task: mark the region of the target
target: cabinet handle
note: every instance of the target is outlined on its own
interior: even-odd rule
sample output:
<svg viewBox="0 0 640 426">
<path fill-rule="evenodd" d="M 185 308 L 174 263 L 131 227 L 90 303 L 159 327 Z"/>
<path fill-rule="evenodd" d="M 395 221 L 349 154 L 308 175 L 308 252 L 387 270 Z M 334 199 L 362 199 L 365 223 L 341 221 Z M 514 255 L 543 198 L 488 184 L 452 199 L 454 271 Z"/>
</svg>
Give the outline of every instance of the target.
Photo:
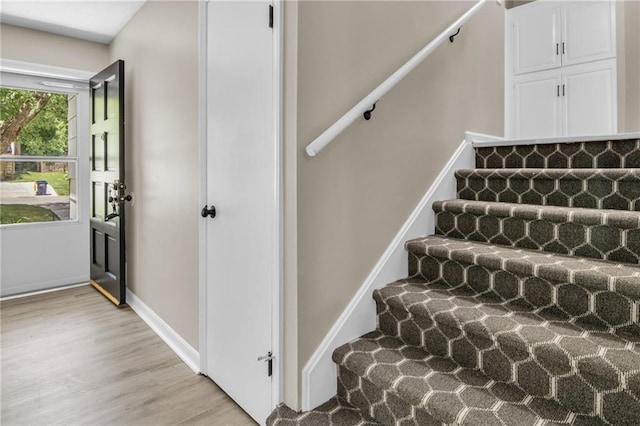
<svg viewBox="0 0 640 426">
<path fill-rule="evenodd" d="M 560 85 L 557 85 L 557 95 L 559 98 L 560 94 Z"/>
<path fill-rule="evenodd" d="M 556 55 L 559 55 L 559 43 L 556 43 Z"/>
<path fill-rule="evenodd" d="M 562 96 L 565 96 L 565 84 L 563 84 L 562 87 Z"/>
<path fill-rule="evenodd" d="M 565 42 L 562 42 L 562 53 L 564 56 L 565 52 Z"/>
</svg>

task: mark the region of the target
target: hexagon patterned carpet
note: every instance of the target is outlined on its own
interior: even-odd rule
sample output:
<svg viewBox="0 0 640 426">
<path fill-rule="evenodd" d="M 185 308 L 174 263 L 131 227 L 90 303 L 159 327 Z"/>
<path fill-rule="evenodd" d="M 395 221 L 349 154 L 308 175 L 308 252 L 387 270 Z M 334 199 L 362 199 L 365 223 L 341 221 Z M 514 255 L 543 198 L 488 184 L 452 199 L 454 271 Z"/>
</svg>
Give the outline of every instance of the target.
<svg viewBox="0 0 640 426">
<path fill-rule="evenodd" d="M 581 425 L 640 425 L 640 140 L 629 140 L 476 148 L 476 169 L 456 171 L 458 199 L 433 203 L 437 234 L 406 242 L 409 255 L 408 277 L 374 291 L 379 328 L 335 350 L 333 358 L 338 367 L 338 396 L 308 413 L 298 413 L 280 405 L 267 420 L 269 426 L 318 425 L 497 425 L 534 426 L 562 424 Z"/>
</svg>

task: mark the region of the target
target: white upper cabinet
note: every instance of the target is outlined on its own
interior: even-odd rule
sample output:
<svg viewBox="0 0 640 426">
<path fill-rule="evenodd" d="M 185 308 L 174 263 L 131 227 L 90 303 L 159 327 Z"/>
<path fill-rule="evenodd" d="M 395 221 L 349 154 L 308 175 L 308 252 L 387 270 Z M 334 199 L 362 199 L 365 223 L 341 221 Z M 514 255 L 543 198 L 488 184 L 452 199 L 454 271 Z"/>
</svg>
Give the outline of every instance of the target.
<svg viewBox="0 0 640 426">
<path fill-rule="evenodd" d="M 540 0 L 511 10 L 508 16 L 512 41 L 511 52 L 513 56 L 513 74 L 521 74 L 615 57 L 615 22 L 614 3 L 610 1 L 596 1 L 562 2 Z"/>
<path fill-rule="evenodd" d="M 561 66 L 560 46 L 561 40 L 561 8 L 545 8 L 531 13 L 520 14 L 514 21 L 513 30 L 515 52 L 514 59 L 515 73 L 518 74 L 555 68 Z"/>
<path fill-rule="evenodd" d="M 615 57 L 615 31 L 613 3 L 608 1 L 588 1 L 570 4 L 563 8 L 563 37 L 564 49 L 562 61 L 564 65 L 570 65 Z"/>
</svg>

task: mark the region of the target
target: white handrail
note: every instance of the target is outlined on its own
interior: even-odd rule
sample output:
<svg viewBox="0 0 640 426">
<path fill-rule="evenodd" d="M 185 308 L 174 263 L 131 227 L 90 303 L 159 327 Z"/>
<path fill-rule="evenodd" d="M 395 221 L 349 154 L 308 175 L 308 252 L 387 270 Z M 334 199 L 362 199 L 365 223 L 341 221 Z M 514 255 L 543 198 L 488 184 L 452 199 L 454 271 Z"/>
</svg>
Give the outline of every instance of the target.
<svg viewBox="0 0 640 426">
<path fill-rule="evenodd" d="M 388 92 L 414 69 L 439 46 L 452 35 L 478 11 L 487 0 L 479 0 L 477 3 L 407 62 L 346 113 L 305 148 L 308 155 L 313 157 L 341 133 L 351 124 L 368 110 L 383 96 Z"/>
</svg>

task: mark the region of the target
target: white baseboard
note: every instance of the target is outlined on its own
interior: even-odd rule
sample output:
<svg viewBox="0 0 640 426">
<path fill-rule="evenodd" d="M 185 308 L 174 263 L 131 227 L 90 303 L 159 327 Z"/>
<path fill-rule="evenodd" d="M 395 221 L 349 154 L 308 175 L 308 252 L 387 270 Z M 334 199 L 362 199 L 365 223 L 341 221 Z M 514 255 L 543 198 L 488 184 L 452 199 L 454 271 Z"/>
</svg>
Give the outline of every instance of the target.
<svg viewBox="0 0 640 426">
<path fill-rule="evenodd" d="M 11 287 L 0 286 L 0 296 L 4 300 L 11 298 L 36 294 L 41 292 L 52 291 L 71 287 L 77 285 L 86 285 L 89 281 L 89 275 L 83 276 L 72 277 L 68 278 L 43 282 L 16 285 Z"/>
<path fill-rule="evenodd" d="M 73 288 L 85 286 L 89 286 L 88 279 L 82 282 L 71 284 L 66 284 L 59 286 L 51 288 L 47 288 L 43 290 L 33 291 L 11 295 L 10 296 L 0 297 L 0 301 L 4 301 L 16 299 L 33 296 L 37 295 L 50 293 Z"/>
<path fill-rule="evenodd" d="M 553 144 L 564 143 L 582 142 L 605 141 L 612 141 L 634 139 L 640 138 L 640 132 L 626 133 L 620 133 L 605 135 L 592 135 L 580 136 L 558 137 L 531 139 L 511 139 L 473 133 L 467 133 L 472 136 L 473 145 L 475 148 L 488 147 L 531 145 Z"/>
<path fill-rule="evenodd" d="M 456 194 L 455 170 L 475 167 L 475 152 L 470 142 L 463 141 L 425 194 L 420 202 L 386 250 L 360 288 L 303 369 L 302 376 L 302 410 L 307 411 L 321 404 L 336 394 L 336 367 L 331 358 L 332 352 L 341 345 L 375 329 L 376 325 L 376 312 L 372 294 L 374 290 L 396 280 L 407 276 L 408 256 L 404 248 L 404 241 L 433 233 L 435 228 L 432 205 L 435 201 L 455 198 Z"/>
<path fill-rule="evenodd" d="M 161 318 L 148 306 L 131 291 L 127 288 L 126 293 L 127 303 L 140 318 L 166 343 L 183 362 L 197 374 L 200 373 L 200 366 L 199 353 L 191 346 Z"/>
</svg>

